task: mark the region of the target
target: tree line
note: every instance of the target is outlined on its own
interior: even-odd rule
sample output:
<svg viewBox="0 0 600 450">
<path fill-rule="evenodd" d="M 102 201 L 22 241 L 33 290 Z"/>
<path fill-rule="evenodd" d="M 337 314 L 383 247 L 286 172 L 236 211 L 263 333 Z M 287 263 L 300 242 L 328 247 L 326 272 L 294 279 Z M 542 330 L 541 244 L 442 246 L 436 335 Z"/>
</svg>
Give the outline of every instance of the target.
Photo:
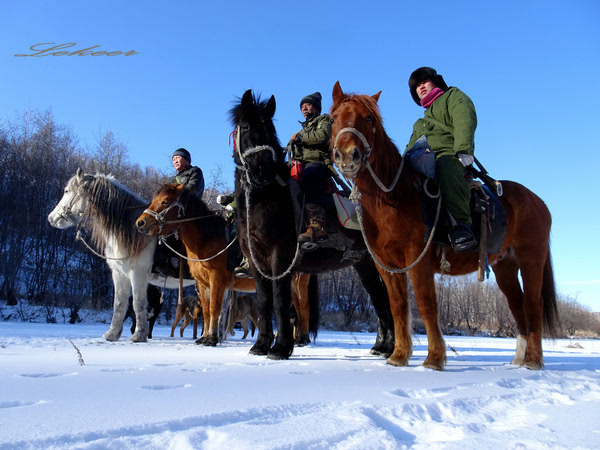
<svg viewBox="0 0 600 450">
<path fill-rule="evenodd" d="M 66 182 L 80 168 L 87 172 L 111 173 L 121 183 L 143 198 L 150 199 L 155 189 L 163 183 L 169 174 L 151 167 L 142 167 L 129 159 L 127 146 L 110 131 L 101 133 L 93 144 L 84 148 L 70 127 L 57 123 L 51 111 L 27 111 L 11 122 L 0 122 L 0 299 L 14 306 L 22 299 L 48 308 L 48 321 L 56 320 L 50 312 L 51 307 L 66 308 L 68 320 L 73 323 L 78 320 L 78 311 L 83 307 L 101 309 L 112 308 L 112 279 L 105 261 L 91 253 L 75 238 L 75 229 L 58 230 L 48 224 L 46 217 L 60 199 Z M 515 336 L 515 325 L 505 300 L 494 282 L 479 283 L 472 277 L 445 277 L 436 281 L 441 324 L 444 334 L 474 334 L 483 332 L 499 336 Z M 322 328 L 356 331 L 376 331 L 376 316 L 369 298 L 352 268 L 319 275 Z M 559 296 L 559 310 L 565 334 L 600 335 L 600 323 L 595 315 L 572 298 Z M 219 193 L 224 193 L 228 184 L 221 168 L 208 175 L 205 201 L 216 206 L 214 200 Z M 424 332 L 412 292 L 409 288 L 414 331 Z M 163 309 L 169 320 L 176 295 L 169 294 L 167 307 Z"/>
</svg>

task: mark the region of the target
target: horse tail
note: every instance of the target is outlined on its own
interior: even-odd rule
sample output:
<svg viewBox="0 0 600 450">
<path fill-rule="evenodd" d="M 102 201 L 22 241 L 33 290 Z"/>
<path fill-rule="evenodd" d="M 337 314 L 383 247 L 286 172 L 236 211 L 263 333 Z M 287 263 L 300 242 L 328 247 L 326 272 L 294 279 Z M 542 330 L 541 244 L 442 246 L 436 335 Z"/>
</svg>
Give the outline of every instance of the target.
<svg viewBox="0 0 600 450">
<path fill-rule="evenodd" d="M 320 319 L 319 296 L 318 281 L 318 277 L 316 274 L 312 274 L 309 281 L 308 288 L 308 293 L 310 313 L 309 318 L 309 333 L 311 337 L 313 342 L 315 341 L 318 333 L 318 327 Z"/>
<path fill-rule="evenodd" d="M 251 337 L 254 337 L 255 332 L 256 328 L 253 320 L 250 320 L 251 328 Z"/>
<path fill-rule="evenodd" d="M 541 293 L 543 304 L 543 324 L 545 333 L 552 338 L 558 338 L 561 331 L 561 326 L 558 313 L 556 292 L 552 260 L 549 246 L 544 267 Z"/>
</svg>

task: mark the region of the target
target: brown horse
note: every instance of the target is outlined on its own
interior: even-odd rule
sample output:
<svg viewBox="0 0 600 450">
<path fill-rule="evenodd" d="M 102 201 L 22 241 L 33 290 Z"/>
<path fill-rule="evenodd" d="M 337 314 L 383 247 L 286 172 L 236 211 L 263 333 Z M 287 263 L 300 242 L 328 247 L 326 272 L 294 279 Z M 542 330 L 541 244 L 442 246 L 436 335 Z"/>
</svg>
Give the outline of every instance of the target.
<svg viewBox="0 0 600 450">
<path fill-rule="evenodd" d="M 406 275 L 404 269 L 415 262 L 422 254 L 422 259 L 408 271 L 415 293 L 418 309 L 424 321 L 428 338 L 428 354 L 423 366 L 442 371 L 446 361 L 446 348 L 438 322 L 438 308 L 433 274 L 440 273 L 439 257 L 433 247 L 424 253 L 425 229 L 420 195 L 415 184 L 418 177 L 407 165 L 403 169 L 403 159 L 384 129 L 377 102 L 381 93 L 371 96 L 343 93 L 338 81 L 333 88 L 333 104 L 331 109 L 333 157 L 338 168 L 346 178 L 354 180 L 354 188 L 360 195 L 355 197 L 362 207 L 364 236 L 373 253 L 379 260 L 378 269 L 388 289 L 395 328 L 395 350 L 386 362 L 399 366 L 407 366 L 412 353 Z M 506 297 L 517 326 L 518 332 L 516 356 L 511 363 L 534 369 L 543 368 L 542 333 L 544 328 L 554 338 L 559 327 L 554 282 L 549 243 L 551 216 L 544 202 L 530 190 L 515 182 L 502 181 L 504 193 L 500 199 L 506 211 L 508 227 L 499 255 L 489 255 L 489 262 L 494 271 L 498 286 Z M 450 250 L 446 256 L 451 265 L 450 275 L 461 275 L 476 271 L 479 256 L 474 251 L 456 255 Z M 396 178 L 398 183 L 388 192 L 384 192 L 392 186 Z M 519 283 L 519 270 L 524 286 Z"/>
<path fill-rule="evenodd" d="M 204 331 L 202 337 L 195 343 L 204 345 L 215 346 L 218 342 L 218 321 L 222 306 L 225 290 L 231 288 L 238 292 L 255 293 L 255 284 L 253 279 L 245 279 L 235 278 L 227 267 L 227 250 L 223 251 L 227 246 L 225 231 L 226 222 L 222 216 L 208 209 L 205 203 L 193 192 L 180 185 L 166 184 L 155 193 L 151 205 L 138 219 L 136 223 L 138 231 L 151 235 L 167 235 L 177 232 L 186 250 L 191 275 L 196 280 L 198 292 L 201 292 L 202 311 L 204 319 Z M 310 275 L 296 274 L 296 278 L 305 279 L 300 285 L 307 285 Z"/>
</svg>

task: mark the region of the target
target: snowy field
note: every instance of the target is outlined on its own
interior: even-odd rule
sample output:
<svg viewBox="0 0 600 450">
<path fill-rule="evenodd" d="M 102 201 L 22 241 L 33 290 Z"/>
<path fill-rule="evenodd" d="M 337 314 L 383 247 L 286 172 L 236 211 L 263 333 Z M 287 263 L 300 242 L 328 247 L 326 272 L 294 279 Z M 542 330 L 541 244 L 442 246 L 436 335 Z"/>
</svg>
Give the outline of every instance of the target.
<svg viewBox="0 0 600 450">
<path fill-rule="evenodd" d="M 414 336 L 415 352 L 409 368 L 388 367 L 381 358 L 368 355 L 375 335 L 322 331 L 316 343 L 296 350 L 289 361 L 272 361 L 247 354 L 255 339 L 241 340 L 241 332 L 214 349 L 195 346 L 189 326 L 184 338 L 169 338 L 170 327 L 156 325 L 151 342 L 136 345 L 128 341 L 129 331 L 115 344 L 100 339 L 108 324 L 54 325 L 50 324 L 1 322 L 0 327 L 0 449 L 9 448 L 119 448 L 289 449 L 472 448 L 600 448 L 600 341 L 544 341 L 546 370 L 535 372 L 509 365 L 515 349 L 515 339 L 446 337 L 449 348 L 447 371 L 440 373 L 420 368 L 426 352 L 426 337 Z M 78 353 L 69 340 L 79 349 L 85 365 L 79 365 Z"/>
</svg>

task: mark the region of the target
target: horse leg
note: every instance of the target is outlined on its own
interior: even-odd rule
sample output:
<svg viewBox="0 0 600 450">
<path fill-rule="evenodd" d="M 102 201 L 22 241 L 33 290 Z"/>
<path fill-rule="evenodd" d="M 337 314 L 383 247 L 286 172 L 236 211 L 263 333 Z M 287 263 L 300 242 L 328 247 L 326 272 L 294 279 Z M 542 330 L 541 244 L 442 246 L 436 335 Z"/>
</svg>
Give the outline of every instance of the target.
<svg viewBox="0 0 600 450">
<path fill-rule="evenodd" d="M 428 353 L 427 357 L 423 363 L 423 367 L 441 371 L 443 370 L 446 362 L 446 348 L 442 333 L 439 324 L 439 317 L 436 290 L 435 292 L 434 274 L 431 269 L 433 266 L 429 264 L 423 264 L 410 271 L 409 275 L 411 279 L 416 299 L 417 306 L 424 323 L 428 340 Z"/>
<path fill-rule="evenodd" d="M 381 278 L 372 259 L 365 262 L 360 262 L 354 265 L 354 267 L 365 289 L 370 297 L 378 318 L 378 330 L 375 343 L 370 353 L 374 355 L 380 355 L 387 358 L 394 352 L 394 322 L 390 307 L 390 301 L 386 287 Z"/>
<path fill-rule="evenodd" d="M 195 342 L 198 344 L 215 347 L 218 342 L 218 323 L 223 301 L 225 291 L 226 281 L 221 280 L 214 274 L 216 276 L 211 276 L 210 289 L 210 295 L 209 306 L 208 306 L 210 318 L 208 322 L 206 322 L 206 314 L 205 317 L 205 323 L 207 323 L 207 334 Z"/>
<path fill-rule="evenodd" d="M 530 369 L 538 370 L 544 368 L 542 342 L 543 332 L 543 319 L 544 315 L 542 295 L 542 287 L 544 272 L 545 253 L 542 261 L 537 260 L 525 261 L 519 260 L 523 285 L 523 307 L 527 324 L 527 345 L 523 365 Z"/>
<path fill-rule="evenodd" d="M 292 355 L 294 343 L 293 335 L 293 331 L 290 320 L 291 292 L 291 275 L 286 276 L 273 282 L 273 301 L 277 324 L 277 333 L 274 345 L 268 353 L 268 358 L 277 360 L 280 359 L 287 359 Z"/>
<path fill-rule="evenodd" d="M 394 324 L 394 337 L 395 337 L 393 353 L 388 357 L 386 362 L 391 365 L 398 366 L 407 366 L 412 354 L 412 339 L 410 325 L 409 305 L 407 291 L 407 280 L 405 274 L 392 274 L 381 268 L 380 273 L 389 294 L 390 306 Z"/>
<path fill-rule="evenodd" d="M 310 306 L 308 292 L 308 286 L 310 279 L 310 274 L 305 274 L 297 273 L 292 276 L 292 289 L 291 293 L 292 297 L 292 302 L 297 313 L 298 319 L 297 334 L 295 338 L 296 345 L 300 346 L 304 346 L 310 342 L 309 333 L 309 328 Z"/>
<path fill-rule="evenodd" d="M 123 323 L 124 317 L 128 303 L 129 292 L 131 287 L 128 277 L 114 269 L 112 273 L 114 289 L 113 315 L 109 329 L 103 336 L 103 338 L 109 341 L 117 341 L 120 337 L 122 333 Z"/>
<path fill-rule="evenodd" d="M 515 357 L 510 364 L 521 365 L 524 363 L 527 345 L 527 322 L 523 305 L 523 292 L 518 277 L 519 267 L 513 256 L 507 254 L 501 259 L 500 259 L 492 265 L 498 287 L 507 299 L 507 303 L 515 321 L 517 330 L 517 345 Z"/>
<path fill-rule="evenodd" d="M 257 298 L 257 307 L 259 316 L 258 325 L 258 335 L 257 340 L 249 352 L 255 355 L 267 355 L 273 341 L 272 311 L 273 309 L 273 286 L 271 282 L 259 274 L 257 270 L 252 272 L 255 281 Z"/>
<path fill-rule="evenodd" d="M 201 285 L 197 284 L 198 290 L 200 297 L 201 305 L 203 320 L 202 331 L 200 339 L 195 342 L 201 344 L 203 340 L 207 337 L 208 329 L 207 324 L 210 324 L 211 316 L 209 297 L 210 293 L 208 289 Z"/>
</svg>

